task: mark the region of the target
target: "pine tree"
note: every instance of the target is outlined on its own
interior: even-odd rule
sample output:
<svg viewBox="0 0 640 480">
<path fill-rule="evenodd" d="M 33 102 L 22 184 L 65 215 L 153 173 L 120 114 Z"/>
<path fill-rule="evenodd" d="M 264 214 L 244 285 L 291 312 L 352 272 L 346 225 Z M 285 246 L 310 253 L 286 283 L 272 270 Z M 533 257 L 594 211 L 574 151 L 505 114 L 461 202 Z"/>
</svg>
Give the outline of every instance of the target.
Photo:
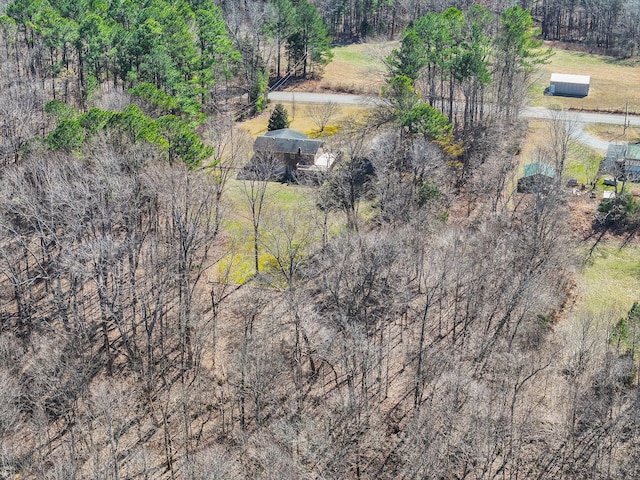
<svg viewBox="0 0 640 480">
<path fill-rule="evenodd" d="M 289 124 L 288 116 L 288 112 L 282 104 L 276 104 L 275 108 L 271 115 L 269 119 L 268 126 L 268 131 L 278 130 L 281 129 L 288 128 Z"/>
</svg>

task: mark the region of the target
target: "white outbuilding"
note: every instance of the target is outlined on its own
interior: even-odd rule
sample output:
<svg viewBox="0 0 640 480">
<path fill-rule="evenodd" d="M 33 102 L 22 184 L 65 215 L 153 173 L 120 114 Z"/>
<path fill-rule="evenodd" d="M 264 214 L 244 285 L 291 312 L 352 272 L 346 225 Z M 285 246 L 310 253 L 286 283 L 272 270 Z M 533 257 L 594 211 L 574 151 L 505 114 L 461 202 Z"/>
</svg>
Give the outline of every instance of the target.
<svg viewBox="0 0 640 480">
<path fill-rule="evenodd" d="M 586 75 L 579 75 L 556 73 L 552 73 L 550 83 L 549 92 L 551 95 L 562 96 L 585 97 L 589 94 L 590 80 L 590 76 Z"/>
</svg>

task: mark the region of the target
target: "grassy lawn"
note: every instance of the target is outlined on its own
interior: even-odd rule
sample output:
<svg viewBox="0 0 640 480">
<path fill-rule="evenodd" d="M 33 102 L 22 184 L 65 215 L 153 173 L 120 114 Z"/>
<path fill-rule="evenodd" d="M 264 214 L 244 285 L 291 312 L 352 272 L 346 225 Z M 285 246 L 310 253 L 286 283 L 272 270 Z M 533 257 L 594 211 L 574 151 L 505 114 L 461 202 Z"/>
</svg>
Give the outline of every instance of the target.
<svg viewBox="0 0 640 480">
<path fill-rule="evenodd" d="M 392 49 L 399 46 L 399 41 L 391 41 L 387 42 L 374 42 L 333 47 L 332 51 L 334 55 L 332 62 L 324 68 L 322 78 L 307 83 L 299 88 L 310 91 L 317 91 L 326 90 L 345 93 L 377 95 L 384 83 L 387 72 L 384 60 L 390 53 Z"/>
<path fill-rule="evenodd" d="M 316 105 L 307 103 L 300 103 L 282 102 L 288 113 L 291 121 L 290 128 L 308 135 L 313 136 L 318 132 L 318 127 L 312 118 L 309 112 Z M 336 112 L 326 128 L 327 133 L 334 132 L 346 121 L 350 118 L 359 116 L 369 111 L 369 107 L 357 105 L 336 105 Z M 246 130 L 253 136 L 263 135 L 267 130 L 268 121 L 275 104 L 268 106 L 268 110 L 256 117 L 246 121 L 240 124 L 241 128 Z"/>
<path fill-rule="evenodd" d="M 618 60 L 609 57 L 579 52 L 556 49 L 550 63 L 539 67 L 537 78 L 530 90 L 533 104 L 537 106 L 550 107 L 557 105 L 566 109 L 570 108 L 609 111 L 624 112 L 626 102 L 629 101 L 629 111 L 640 114 L 640 62 L 630 62 L 626 60 Z M 550 73 L 561 73 L 587 75 L 591 75 L 591 83 L 589 95 L 584 98 L 545 97 L 543 93 L 544 89 L 549 86 Z"/>
<path fill-rule="evenodd" d="M 524 165 L 525 164 L 536 161 L 535 157 L 538 150 L 548 144 L 548 123 L 543 120 L 529 120 L 527 133 L 522 142 L 520 157 Z"/>
<path fill-rule="evenodd" d="M 565 167 L 564 178 L 576 178 L 579 183 L 588 183 L 595 175 L 598 169 L 599 163 L 602 157 L 596 150 L 590 149 L 582 145 L 574 145 L 570 153 L 568 161 Z M 521 177 L 524 171 L 524 165 L 538 161 L 538 151 L 548 146 L 550 131 L 550 126 L 548 122 L 544 120 L 530 120 L 527 134 L 522 144 L 522 150 L 520 156 L 520 164 L 517 173 L 517 177 Z"/>
<path fill-rule="evenodd" d="M 623 112 L 628 100 L 630 112 L 640 114 L 640 61 L 619 60 L 605 56 L 573 51 L 554 49 L 555 54 L 549 64 L 539 66 L 535 81 L 530 90 L 533 105 L 547 107 L 558 106 L 566 108 Z M 309 84 L 305 89 L 312 90 L 327 90 L 343 92 L 377 94 L 384 82 L 387 71 L 384 61 L 393 48 L 399 48 L 399 41 L 377 42 L 334 47 L 334 60 L 326 67 L 322 78 Z M 550 74 L 555 72 L 591 76 L 590 94 L 584 98 L 547 97 L 542 94 L 549 83 Z"/>
<path fill-rule="evenodd" d="M 640 61 L 620 60 L 605 56 L 567 50 L 555 49 L 549 64 L 539 66 L 530 89 L 531 99 L 533 105 L 547 107 L 558 106 L 564 108 L 624 112 L 626 102 L 629 101 L 629 112 L 640 114 Z M 310 91 L 328 90 L 340 92 L 355 93 L 378 94 L 387 74 L 384 59 L 390 54 L 392 49 L 399 47 L 399 41 L 365 43 L 334 47 L 334 59 L 325 69 L 321 79 L 309 82 L 299 88 Z M 590 94 L 584 98 L 549 97 L 543 95 L 544 89 L 549 86 L 550 75 L 555 72 L 591 76 Z M 546 43 L 545 47 L 552 46 Z"/>
<path fill-rule="evenodd" d="M 290 237 L 298 244 L 304 243 L 307 247 L 301 249 L 302 255 L 317 247 L 322 242 L 322 230 L 323 216 L 316 206 L 316 188 L 268 182 L 260 225 L 260 230 L 264 244 L 260 244 L 259 264 L 262 272 L 270 272 L 275 268 L 274 259 L 267 250 L 267 246 L 275 247 L 275 242 Z M 223 228 L 229 239 L 229 249 L 231 253 L 219 265 L 220 271 L 224 271 L 231 264 L 229 281 L 233 283 L 242 283 L 250 279 L 254 273 L 254 255 L 252 219 L 244 181 L 231 178 L 226 193 L 226 199 L 230 208 Z M 331 213 L 328 219 L 328 236 L 335 236 L 344 226 L 344 220 L 339 213 Z"/>
<path fill-rule="evenodd" d="M 323 77 L 317 87 L 334 91 L 353 93 L 378 94 L 385 81 L 387 70 L 384 60 L 390 53 L 392 49 L 400 46 L 398 41 L 392 42 L 375 42 L 336 47 L 333 49 L 334 55 L 333 61 L 326 67 Z"/>
<path fill-rule="evenodd" d="M 578 302 L 578 309 L 586 313 L 597 316 L 604 313 L 613 318 L 609 319 L 614 322 L 627 313 L 635 301 L 640 300 L 640 246 L 634 244 L 620 248 L 620 240 L 609 240 L 600 245 L 588 259 L 578 279 L 581 296 Z"/>
<path fill-rule="evenodd" d="M 576 178 L 579 184 L 587 184 L 596 177 L 602 157 L 599 153 L 582 145 L 577 145 L 572 148 L 569 160 L 565 167 L 564 177 L 569 178 Z"/>
</svg>

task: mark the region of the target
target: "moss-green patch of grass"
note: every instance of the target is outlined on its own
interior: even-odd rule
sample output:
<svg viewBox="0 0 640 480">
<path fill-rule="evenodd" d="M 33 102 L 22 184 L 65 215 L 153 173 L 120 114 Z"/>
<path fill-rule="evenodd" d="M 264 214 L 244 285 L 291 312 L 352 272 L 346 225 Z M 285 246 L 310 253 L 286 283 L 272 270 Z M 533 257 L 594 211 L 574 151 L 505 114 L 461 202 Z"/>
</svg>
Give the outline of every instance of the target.
<svg viewBox="0 0 640 480">
<path fill-rule="evenodd" d="M 372 61 L 377 61 L 381 60 L 377 58 L 371 53 L 362 48 L 362 44 L 355 44 L 351 45 L 335 47 L 331 50 L 334 54 L 333 61 L 339 63 L 346 62 L 352 65 L 369 66 Z"/>
<path fill-rule="evenodd" d="M 599 168 L 600 162 L 602 158 L 597 152 L 582 145 L 578 145 L 571 149 L 569 160 L 566 165 L 565 168 L 564 176 L 568 178 L 576 178 L 579 184 L 587 184 L 594 180 Z"/>
<path fill-rule="evenodd" d="M 640 295 L 640 247 L 636 245 L 626 246 L 621 248 L 611 240 L 600 245 L 587 260 L 581 272 L 579 280 L 583 295 L 581 309 L 596 316 L 604 312 L 609 312 L 615 317 L 611 320 L 616 320 L 627 313 Z"/>
</svg>

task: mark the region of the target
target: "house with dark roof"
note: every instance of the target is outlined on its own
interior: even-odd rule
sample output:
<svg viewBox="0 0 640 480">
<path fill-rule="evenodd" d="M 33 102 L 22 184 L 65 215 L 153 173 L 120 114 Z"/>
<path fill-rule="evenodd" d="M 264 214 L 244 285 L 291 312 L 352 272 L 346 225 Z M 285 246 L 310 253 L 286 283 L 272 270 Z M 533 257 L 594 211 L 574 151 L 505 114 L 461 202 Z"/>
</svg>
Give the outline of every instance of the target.
<svg viewBox="0 0 640 480">
<path fill-rule="evenodd" d="M 254 155 L 252 163 L 256 164 L 267 160 L 274 165 L 278 172 L 276 176 L 288 179 L 295 178 L 301 172 L 317 172 L 327 170 L 331 167 L 335 159 L 334 155 L 324 151 L 322 141 L 308 138 L 306 135 L 288 128 L 265 132 L 267 133 L 257 138 L 254 144 Z"/>
<path fill-rule="evenodd" d="M 606 156 L 601 169 L 602 173 L 610 174 L 617 178 L 623 178 L 629 181 L 640 181 L 640 143 L 631 143 L 627 144 L 615 144 L 609 145 Z"/>
<path fill-rule="evenodd" d="M 548 189 L 552 184 L 555 178 L 555 168 L 551 165 L 541 162 L 534 162 L 524 166 L 524 176 L 518 179 L 517 191 L 521 193 L 526 193 L 539 191 Z"/>
</svg>

